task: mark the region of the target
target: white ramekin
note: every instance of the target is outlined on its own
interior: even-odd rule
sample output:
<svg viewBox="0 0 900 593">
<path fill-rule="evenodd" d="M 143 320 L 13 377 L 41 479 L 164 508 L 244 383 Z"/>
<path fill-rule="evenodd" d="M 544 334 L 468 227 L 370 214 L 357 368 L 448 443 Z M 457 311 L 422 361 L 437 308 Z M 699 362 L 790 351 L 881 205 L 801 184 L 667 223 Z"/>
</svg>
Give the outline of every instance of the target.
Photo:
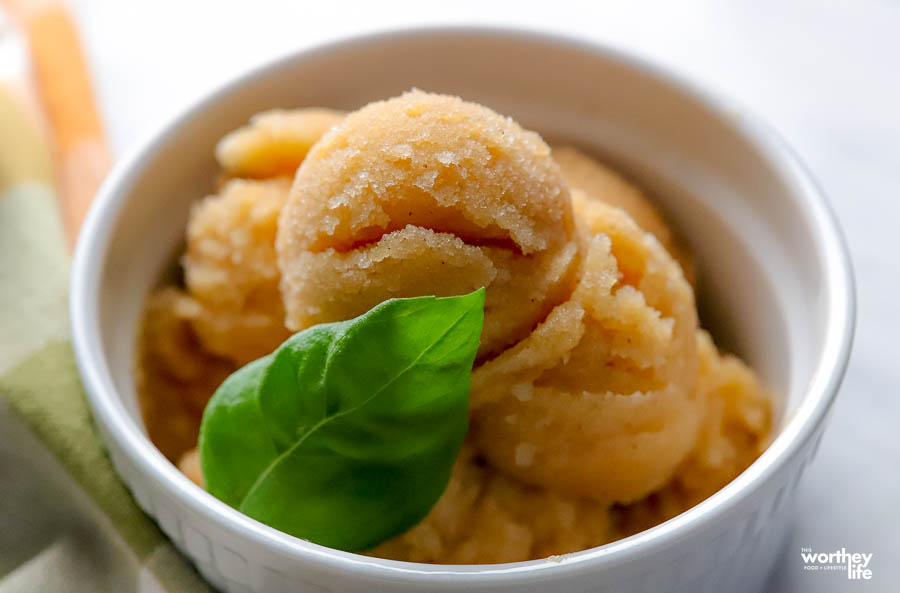
<svg viewBox="0 0 900 593">
<path fill-rule="evenodd" d="M 115 168 L 100 192 L 84 226 L 75 257 L 71 288 L 71 315 L 75 351 L 97 424 L 115 465 L 139 503 L 213 584 L 228 592 L 276 592 L 551 591 L 686 592 L 759 591 L 781 547 L 791 516 L 796 485 L 817 447 L 849 356 L 854 322 L 854 290 L 847 250 L 824 198 L 795 156 L 769 132 L 738 110 L 658 68 L 596 45 L 537 33 L 473 28 L 398 31 L 358 38 L 300 52 L 251 71 L 214 92 L 176 118 Z M 181 475 L 148 441 L 138 412 L 132 371 L 136 330 L 144 297 L 180 247 L 190 202 L 212 191 L 214 142 L 254 113 L 268 108 L 314 105 L 349 108 L 414 87 L 462 95 L 510 115 L 549 138 L 575 143 L 605 157 L 648 189 L 695 250 L 701 275 L 699 295 L 703 317 L 720 341 L 747 358 L 779 395 L 780 432 L 770 447 L 749 469 L 710 499 L 657 527 L 609 545 L 552 559 L 486 566 L 437 566 L 389 561 L 336 551 L 291 537 L 257 522 L 218 501 Z"/>
</svg>

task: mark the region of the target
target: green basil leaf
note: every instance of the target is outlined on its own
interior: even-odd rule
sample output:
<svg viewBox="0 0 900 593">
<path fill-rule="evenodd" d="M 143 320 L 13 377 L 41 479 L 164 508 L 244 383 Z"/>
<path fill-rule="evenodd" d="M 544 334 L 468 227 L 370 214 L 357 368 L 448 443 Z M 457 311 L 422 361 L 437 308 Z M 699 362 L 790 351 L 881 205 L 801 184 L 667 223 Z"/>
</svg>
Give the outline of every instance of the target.
<svg viewBox="0 0 900 593">
<path fill-rule="evenodd" d="M 293 335 L 271 354 L 241 368 L 224 381 L 206 406 L 201 427 L 199 446 L 206 488 L 210 493 L 253 518 L 285 532 L 320 544 L 349 551 L 364 551 L 414 526 L 425 516 L 444 491 L 467 429 L 470 374 L 482 330 L 484 289 L 465 296 L 440 298 L 430 297 L 388 300 L 354 320 L 319 325 Z"/>
</svg>

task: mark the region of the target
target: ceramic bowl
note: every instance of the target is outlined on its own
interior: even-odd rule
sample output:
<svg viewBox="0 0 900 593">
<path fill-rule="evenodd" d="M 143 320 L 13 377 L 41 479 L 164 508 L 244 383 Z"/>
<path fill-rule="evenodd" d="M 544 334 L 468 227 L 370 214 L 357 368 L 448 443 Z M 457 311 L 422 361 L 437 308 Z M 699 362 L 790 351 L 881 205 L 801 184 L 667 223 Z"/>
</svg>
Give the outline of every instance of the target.
<svg viewBox="0 0 900 593">
<path fill-rule="evenodd" d="M 847 250 L 825 199 L 797 158 L 770 132 L 741 111 L 656 66 L 591 43 L 530 32 L 472 28 L 407 30 L 356 38 L 302 51 L 255 69 L 204 97 L 117 165 L 99 193 L 83 229 L 75 257 L 71 289 L 71 314 L 75 351 L 97 424 L 117 469 L 138 502 L 211 583 L 227 592 L 327 592 L 616 591 L 622 593 L 674 591 L 760 591 L 781 548 L 793 513 L 795 488 L 818 445 L 849 356 L 854 320 L 854 292 Z M 551 559 L 498 565 L 444 566 L 389 561 L 338 551 L 297 539 L 261 524 L 218 501 L 185 478 L 148 440 L 138 411 L 133 370 L 137 327 L 145 295 L 180 249 L 190 204 L 213 190 L 215 141 L 257 112 L 274 107 L 323 106 L 350 109 L 415 88 L 455 94 L 489 106 L 552 139 L 567 140 L 605 159 L 646 189 L 693 248 L 699 273 L 698 297 L 704 324 L 712 328 L 718 342 L 744 357 L 777 393 L 777 438 L 751 467 L 711 498 L 663 524 L 615 543 Z"/>
</svg>

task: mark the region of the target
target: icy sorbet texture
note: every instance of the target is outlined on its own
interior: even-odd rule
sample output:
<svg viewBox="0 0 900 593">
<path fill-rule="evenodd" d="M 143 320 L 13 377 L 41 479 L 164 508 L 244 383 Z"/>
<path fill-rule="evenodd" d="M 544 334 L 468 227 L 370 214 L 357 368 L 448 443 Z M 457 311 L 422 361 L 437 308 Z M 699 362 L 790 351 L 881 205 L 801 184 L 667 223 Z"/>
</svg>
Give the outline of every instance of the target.
<svg viewBox="0 0 900 593">
<path fill-rule="evenodd" d="M 218 192 L 197 202 L 187 224 L 182 284 L 159 287 L 147 300 L 137 366 L 142 405 L 151 439 L 191 478 L 203 485 L 195 448 L 202 407 L 225 376 L 238 367 L 270 352 L 292 333 L 320 323 L 350 319 L 393 297 L 461 295 L 486 287 L 484 324 L 470 391 L 470 427 L 448 487 L 429 515 L 414 528 L 376 547 L 370 554 L 394 559 L 438 563 L 490 563 L 526 560 L 577 551 L 619 539 L 670 518 L 714 493 L 752 463 L 769 440 L 771 397 L 750 369 L 734 356 L 719 353 L 708 333 L 698 327 L 691 255 L 644 192 L 584 152 L 569 146 L 549 147 L 538 134 L 483 106 L 454 97 L 413 91 L 348 113 L 318 108 L 264 112 L 222 139 L 215 152 L 222 169 Z"/>
</svg>

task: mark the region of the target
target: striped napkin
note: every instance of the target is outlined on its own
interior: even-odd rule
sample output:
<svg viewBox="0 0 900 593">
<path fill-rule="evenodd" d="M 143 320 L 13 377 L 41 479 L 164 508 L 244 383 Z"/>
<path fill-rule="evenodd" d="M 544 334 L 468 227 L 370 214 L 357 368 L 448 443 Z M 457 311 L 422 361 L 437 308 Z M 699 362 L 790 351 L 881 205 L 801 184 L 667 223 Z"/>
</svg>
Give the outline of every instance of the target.
<svg viewBox="0 0 900 593">
<path fill-rule="evenodd" d="M 27 72 L 27 49 L 9 17 L 0 12 L 0 593 L 64 592 L 69 593 L 190 592 L 210 590 L 190 564 L 176 551 L 152 521 L 141 512 L 117 476 L 94 431 L 70 345 L 67 302 L 69 255 L 67 246 L 77 227 L 86 196 L 93 193 L 106 150 L 89 138 L 99 127 L 66 125 L 72 104 L 48 105 L 52 85 L 64 80 L 65 93 L 89 92 L 89 86 L 72 80 L 72 69 L 65 65 L 66 76 L 52 76 L 53 51 L 66 53 L 65 61 L 80 60 L 80 51 L 71 52 L 75 31 L 62 5 L 46 0 L 34 3 L 40 10 L 16 13 L 35 49 L 39 44 L 34 32 L 49 27 L 51 37 L 59 46 L 34 62 L 34 73 Z M 43 109 L 38 108 L 29 83 L 35 78 L 39 83 Z M 57 182 L 65 197 L 62 209 L 57 198 Z"/>
</svg>

